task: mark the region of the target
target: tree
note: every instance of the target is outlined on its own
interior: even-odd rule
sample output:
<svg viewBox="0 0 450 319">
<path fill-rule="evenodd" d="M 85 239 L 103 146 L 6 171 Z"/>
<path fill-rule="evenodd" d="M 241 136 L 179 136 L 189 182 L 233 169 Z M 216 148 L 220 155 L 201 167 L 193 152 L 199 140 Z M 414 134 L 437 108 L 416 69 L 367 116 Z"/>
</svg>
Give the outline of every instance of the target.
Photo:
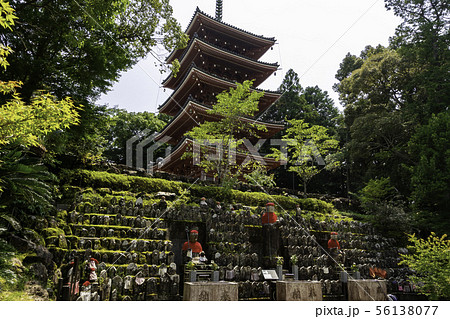
<svg viewBox="0 0 450 319">
<path fill-rule="evenodd" d="M 276 184 L 274 180 L 274 174 L 268 174 L 267 170 L 264 166 L 259 164 L 260 163 L 255 162 L 249 173 L 244 173 L 243 178 L 244 176 L 244 178 L 248 184 L 253 185 L 260 187 L 274 187 L 277 185 Z"/>
<path fill-rule="evenodd" d="M 411 183 L 412 191 L 411 195 L 418 218 L 418 223 L 424 228 L 442 233 L 448 233 L 450 230 L 450 223 L 448 219 L 448 207 L 450 207 L 450 196 L 448 191 L 450 186 L 450 114 L 446 112 L 442 112 L 432 117 L 427 125 L 420 127 L 412 137 L 409 143 L 409 148 L 410 156 L 414 159 L 415 165 L 410 166 L 412 172 Z"/>
<path fill-rule="evenodd" d="M 11 66 L 2 76 L 6 79 L 23 81 L 21 93 L 25 101 L 29 101 L 35 91 L 42 88 L 48 90 L 58 98 L 70 96 L 78 103 L 84 103 L 95 100 L 101 93 L 105 93 L 118 78 L 121 72 L 127 70 L 140 59 L 148 55 L 157 44 L 169 50 L 185 46 L 188 38 L 182 31 L 180 26 L 172 16 L 172 9 L 168 0 L 132 0 L 128 1 L 116 0 L 94 0 L 87 3 L 67 0 L 32 0 L 28 1 L 12 0 L 11 5 L 15 10 L 19 20 L 14 31 L 4 30 L 0 35 L 0 42 L 11 47 L 15 54 L 10 61 Z"/>
<path fill-rule="evenodd" d="M 414 118 L 419 124 L 426 124 L 432 115 L 448 110 L 450 102 L 450 53 L 448 49 L 450 44 L 450 30 L 448 26 L 450 22 L 450 6 L 448 0 L 417 0 L 413 1 L 399 0 L 384 0 L 387 10 L 393 10 L 395 14 L 403 19 L 402 24 L 397 28 L 395 36 L 391 38 L 391 47 L 397 49 L 406 63 L 416 69 L 414 76 L 407 82 L 407 87 L 412 97 L 408 102 L 409 117 Z"/>
<path fill-rule="evenodd" d="M 325 127 L 315 125 L 311 126 L 303 120 L 289 120 L 290 127 L 286 129 L 286 133 L 283 137 L 283 141 L 287 142 L 289 153 L 289 159 L 277 149 L 273 149 L 274 153 L 270 156 L 280 159 L 287 160 L 291 165 L 287 171 L 295 172 L 303 182 L 303 189 L 306 197 L 307 185 L 311 179 L 323 170 L 332 170 L 340 166 L 339 154 L 337 153 L 339 142 L 328 135 Z"/>
<path fill-rule="evenodd" d="M 201 145 L 215 144 L 219 150 L 219 157 L 212 161 L 209 153 L 205 147 L 203 149 L 203 156 L 199 165 L 201 169 L 208 173 L 213 174 L 222 185 L 227 185 L 234 182 L 235 178 L 240 176 L 244 168 L 233 162 L 232 158 L 233 152 L 243 151 L 238 148 L 244 143 L 243 136 L 258 138 L 258 131 L 265 131 L 266 129 L 264 125 L 242 121 L 241 117 L 252 117 L 258 110 L 259 99 L 263 96 L 263 92 L 251 91 L 252 81 L 245 81 L 243 84 L 236 83 L 237 87 L 221 93 L 217 95 L 217 103 L 207 112 L 220 118 L 220 120 L 215 122 L 206 121 L 195 127 L 185 134 Z"/>
<path fill-rule="evenodd" d="M 100 134 L 107 127 L 108 117 L 105 107 L 93 104 L 99 95 L 108 91 L 113 83 L 118 80 L 120 73 L 130 68 L 140 59 L 151 53 L 161 60 L 153 50 L 157 46 L 169 50 L 184 47 L 189 39 L 172 16 L 172 9 L 168 0 L 149 0 L 137 1 L 110 0 L 104 1 L 96 0 L 85 2 L 66 0 L 12 0 L 11 4 L 19 18 L 14 31 L 8 30 L 0 31 L 0 43 L 11 48 L 15 53 L 8 62 L 12 65 L 1 74 L 2 78 L 8 80 L 17 80 L 23 83 L 19 91 L 24 102 L 29 103 L 37 90 L 44 89 L 60 100 L 70 96 L 75 106 L 84 105 L 79 111 L 80 119 L 79 125 L 47 136 L 47 152 L 52 162 L 82 162 L 99 159 L 104 148 L 104 139 Z M 174 73 L 179 65 L 176 60 L 172 66 Z M 3 97 L 4 102 L 9 97 Z M 67 155 L 72 157 L 67 161 Z"/>
<path fill-rule="evenodd" d="M 13 215 L 24 206 L 29 210 L 33 210 L 37 208 L 49 208 L 52 195 L 50 183 L 54 176 L 48 172 L 46 167 L 42 164 L 41 159 L 34 154 L 27 154 L 29 147 L 39 147 L 45 149 L 42 143 L 46 136 L 50 133 L 57 130 L 66 129 L 70 126 L 78 123 L 78 114 L 75 107 L 69 98 L 59 101 L 49 94 L 38 90 L 31 98 L 30 103 L 24 102 L 16 90 L 22 83 L 15 81 L 6 82 L 0 81 L 0 92 L 12 95 L 0 108 L 0 216 L 14 226 L 14 220 Z M 0 11 L 0 25 L 4 28 L 10 29 L 14 24 L 14 12 L 7 2 L 1 0 Z M 9 51 L 8 47 L 2 46 L 0 49 L 1 65 L 6 68 L 8 64 L 6 57 Z"/>
<path fill-rule="evenodd" d="M 344 58 L 340 65 L 335 77 L 338 81 L 341 81 L 350 76 L 353 71 L 358 69 L 362 66 L 363 62 L 364 62 L 362 58 L 353 55 L 349 52 Z M 337 92 L 339 92 L 339 83 L 335 83 L 337 84 L 334 84 L 333 89 Z"/>
<path fill-rule="evenodd" d="M 359 199 L 363 205 L 368 204 L 372 202 L 377 202 L 387 200 L 392 200 L 396 194 L 395 189 L 391 184 L 390 177 L 387 178 L 371 179 L 363 189 L 359 193 Z"/>
<path fill-rule="evenodd" d="M 445 45 L 449 40 L 450 31 L 448 27 L 450 8 L 448 0 L 417 0 L 413 1 L 401 0 L 385 0 L 385 5 L 388 10 L 393 10 L 395 15 L 401 17 L 403 21 L 396 31 L 396 37 L 393 39 L 396 44 L 415 46 L 419 55 L 427 60 L 433 60 L 436 62 L 444 62 L 444 58 L 448 55 L 448 49 Z"/>
<path fill-rule="evenodd" d="M 321 90 L 318 86 L 302 88 L 299 82 L 298 74 L 291 68 L 286 74 L 281 85 L 278 90 L 283 93 L 279 100 L 266 111 L 260 118 L 267 121 L 286 121 L 294 119 L 299 120 L 303 120 L 311 125 L 318 125 L 326 127 L 330 135 L 336 135 L 338 126 L 340 126 L 342 121 L 342 117 L 326 91 Z M 294 174 L 290 174 L 285 167 L 278 167 L 274 172 L 277 183 L 280 187 L 288 187 L 295 189 L 297 182 Z M 331 186 L 330 188 L 326 187 L 316 178 L 318 191 L 329 191 L 336 192 L 335 181 L 337 176 L 328 176 L 328 173 L 323 176 L 326 181 L 327 186 Z M 281 138 L 286 131 L 283 131 L 274 136 L 274 138 Z M 270 152 L 270 146 L 263 146 L 263 152 Z M 333 183 L 329 183 L 331 178 Z"/>
<path fill-rule="evenodd" d="M 345 146 L 352 186 L 357 189 L 363 188 L 373 179 L 390 178 L 393 187 L 405 198 L 411 198 L 414 202 L 415 216 L 425 217 L 420 220 L 420 227 L 430 227 L 433 220 L 442 226 L 440 208 L 446 202 L 444 198 L 438 198 L 446 182 L 445 170 L 437 167 L 445 162 L 433 162 L 438 158 L 418 158 L 424 154 L 434 153 L 438 143 L 433 137 L 442 135 L 430 127 L 412 143 L 412 137 L 435 116 L 447 112 L 450 101 L 449 86 L 450 62 L 449 49 L 450 33 L 448 27 L 449 6 L 448 1 L 422 0 L 413 1 L 401 0 L 385 0 L 386 7 L 405 20 L 397 29 L 395 36 L 391 38 L 389 47 L 366 47 L 359 57 L 347 54 L 335 77 L 341 82 L 333 87 L 340 93 L 340 99 L 344 107 L 345 122 L 347 129 Z M 437 189 L 425 200 L 428 190 L 423 192 L 424 196 L 421 200 L 421 191 L 428 187 Z M 440 127 L 446 127 L 441 117 Z"/>
<path fill-rule="evenodd" d="M 437 237 L 434 232 L 426 239 L 417 238 L 415 235 L 409 235 L 410 246 L 408 246 L 409 253 L 401 255 L 402 260 L 399 265 L 405 265 L 415 271 L 415 275 L 409 277 L 409 280 L 414 284 L 421 294 L 428 296 L 432 300 L 448 300 L 450 297 L 450 240 L 446 239 L 447 235 L 445 234 L 441 237 Z"/>
<path fill-rule="evenodd" d="M 0 146 L 12 144 L 21 145 L 25 147 L 39 145 L 39 140 L 49 133 L 61 129 L 67 128 L 72 124 L 78 124 L 78 114 L 70 98 L 66 98 L 62 101 L 58 101 L 51 95 L 42 91 L 39 91 L 31 97 L 30 104 L 24 102 L 16 90 L 21 87 L 22 83 L 18 81 L 10 81 L 6 82 L 0 81 L 0 92 L 6 95 L 12 95 L 10 99 L 0 107 Z M 2 0 L 0 10 L 0 25 L 5 29 L 12 30 L 16 17 L 13 10 L 8 3 Z M 0 63 L 6 70 L 10 63 L 6 59 L 10 52 L 10 48 L 2 45 L 0 48 Z"/>
<path fill-rule="evenodd" d="M 19 95 L 15 94 L 13 99 L 7 101 L 0 109 L 0 145 L 5 145 L 14 143 L 26 146 L 36 146 L 45 135 L 53 131 L 67 128 L 71 125 L 78 123 L 78 114 L 70 98 L 58 101 L 50 94 L 42 92 L 38 92 L 38 94 L 32 97 L 29 104 L 24 102 Z M 3 82 L 0 82 L 0 89 L 7 90 Z"/>
<path fill-rule="evenodd" d="M 323 126 L 330 129 L 330 133 L 335 134 L 337 127 L 339 124 L 339 110 L 334 106 L 334 102 L 329 96 L 327 91 L 322 90 L 317 86 L 312 87 L 306 87 L 302 96 L 304 97 L 307 104 L 310 105 L 313 114 L 309 122 L 310 124 Z"/>
<path fill-rule="evenodd" d="M 367 47 L 361 54 L 362 65 L 341 81 L 338 87 L 340 98 L 344 105 L 345 122 L 347 129 L 348 138 L 345 147 L 348 153 L 347 160 L 350 166 L 351 181 L 356 189 L 363 187 L 371 178 L 390 177 L 395 187 L 405 195 L 409 193 L 409 172 L 402 166 L 406 163 L 411 164 L 411 159 L 407 151 L 407 144 L 413 130 L 414 123 L 405 113 L 407 102 L 411 95 L 405 88 L 414 71 L 405 62 L 399 54 L 394 50 L 378 46 L 377 48 Z"/>
<path fill-rule="evenodd" d="M 307 103 L 305 99 L 302 95 L 303 89 L 299 82 L 299 78 L 297 73 L 293 69 L 289 69 L 278 90 L 283 94 L 279 100 L 264 113 L 261 117 L 262 120 L 275 121 L 284 121 L 290 119 L 303 119 L 307 120 L 311 119 L 311 108 Z"/>
<path fill-rule="evenodd" d="M 109 110 L 111 118 L 110 120 L 108 132 L 105 132 L 106 148 L 103 154 L 107 159 L 116 163 L 125 164 L 126 146 L 127 140 L 147 129 L 154 133 L 162 130 L 167 123 L 166 121 L 161 120 L 159 114 L 157 117 L 155 114 L 148 112 L 140 112 L 136 113 L 116 108 L 114 108 Z"/>
<path fill-rule="evenodd" d="M 377 231 L 384 235 L 384 236 L 397 239 L 400 244 L 405 240 L 404 234 L 411 230 L 412 217 L 407 208 L 407 206 L 391 183 L 390 177 L 383 178 L 371 179 L 362 190 L 358 192 L 358 198 L 361 203 L 362 208 L 367 215 L 367 218 Z M 397 222 L 401 220 L 401 224 Z"/>
</svg>

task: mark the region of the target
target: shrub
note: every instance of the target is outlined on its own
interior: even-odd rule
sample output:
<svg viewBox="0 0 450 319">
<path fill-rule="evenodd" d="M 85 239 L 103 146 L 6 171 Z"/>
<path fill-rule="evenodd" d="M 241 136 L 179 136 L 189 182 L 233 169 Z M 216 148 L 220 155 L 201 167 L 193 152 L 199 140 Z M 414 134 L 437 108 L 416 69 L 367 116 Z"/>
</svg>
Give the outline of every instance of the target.
<svg viewBox="0 0 450 319">
<path fill-rule="evenodd" d="M 397 201 L 383 201 L 381 202 L 376 202 L 368 203 L 365 208 L 368 215 L 368 219 L 379 232 L 388 237 L 393 237 L 401 240 L 405 240 L 404 234 L 409 232 L 411 229 L 411 225 L 412 219 L 405 209 L 404 203 Z"/>
<path fill-rule="evenodd" d="M 409 240 L 412 245 L 408 246 L 410 254 L 401 255 L 402 259 L 399 265 L 406 265 L 418 274 L 409 277 L 409 280 L 416 285 L 417 289 L 423 294 L 428 296 L 432 300 L 437 300 L 441 298 L 448 301 L 450 297 L 450 240 L 446 239 L 447 234 L 439 238 L 433 233 L 426 239 L 415 238 L 415 235 L 409 235 Z"/>
<path fill-rule="evenodd" d="M 376 179 L 371 179 L 362 190 L 359 190 L 358 197 L 361 202 L 363 206 L 367 205 L 371 203 L 391 199 L 395 196 L 395 190 L 391 183 L 390 178 L 382 178 Z"/>
<path fill-rule="evenodd" d="M 97 189 L 104 189 L 106 188 L 114 190 L 129 190 L 135 192 L 158 192 L 160 191 L 176 193 L 178 194 L 181 188 L 180 183 L 161 179 L 132 176 L 130 176 L 105 172 L 83 170 L 66 170 L 62 172 L 61 179 L 63 183 L 78 186 L 88 186 Z"/>
<path fill-rule="evenodd" d="M 108 189 L 113 190 L 111 194 L 117 194 L 117 191 L 129 191 L 135 193 L 143 192 L 148 193 L 158 192 L 160 191 L 181 194 L 183 190 L 189 189 L 191 199 L 204 197 L 211 198 L 221 202 L 238 203 L 249 206 L 264 206 L 269 202 L 275 202 L 281 206 L 284 210 L 291 210 L 295 209 L 298 203 L 303 210 L 315 211 L 322 213 L 332 213 L 333 209 L 332 205 L 321 200 L 312 198 L 300 199 L 282 195 L 271 195 L 260 192 L 244 192 L 237 190 L 229 190 L 222 187 L 212 186 L 205 186 L 178 182 L 155 178 L 129 176 L 104 172 L 91 171 L 85 170 L 77 170 L 69 171 L 67 170 L 62 173 L 61 178 L 62 182 L 66 184 L 89 187 L 96 189 Z M 83 198 L 92 200 L 100 195 L 90 192 L 89 189 L 83 193 Z M 103 196 L 107 198 L 111 196 L 106 194 Z"/>
</svg>

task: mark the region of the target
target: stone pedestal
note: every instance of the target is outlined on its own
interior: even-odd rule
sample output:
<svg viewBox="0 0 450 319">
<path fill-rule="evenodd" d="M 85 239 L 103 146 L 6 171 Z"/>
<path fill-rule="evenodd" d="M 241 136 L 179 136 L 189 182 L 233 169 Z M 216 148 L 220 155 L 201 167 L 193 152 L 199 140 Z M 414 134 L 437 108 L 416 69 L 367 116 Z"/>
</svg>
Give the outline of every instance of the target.
<svg viewBox="0 0 450 319">
<path fill-rule="evenodd" d="M 384 280 L 349 280 L 347 284 L 348 290 L 348 301 L 386 301 L 387 290 L 386 281 Z"/>
<path fill-rule="evenodd" d="M 276 281 L 276 293 L 278 301 L 322 301 L 322 286 L 320 282 L 316 281 Z"/>
<path fill-rule="evenodd" d="M 238 284 L 231 282 L 185 282 L 184 287 L 183 300 L 186 301 L 238 301 Z"/>
</svg>

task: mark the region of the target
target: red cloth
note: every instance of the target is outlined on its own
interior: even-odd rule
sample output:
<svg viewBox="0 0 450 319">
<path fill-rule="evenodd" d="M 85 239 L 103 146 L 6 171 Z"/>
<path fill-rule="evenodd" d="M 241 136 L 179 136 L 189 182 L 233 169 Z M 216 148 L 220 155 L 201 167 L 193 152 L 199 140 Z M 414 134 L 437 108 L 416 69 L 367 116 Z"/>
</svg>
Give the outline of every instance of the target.
<svg viewBox="0 0 450 319">
<path fill-rule="evenodd" d="M 328 242 L 328 247 L 329 249 L 334 248 L 342 249 L 340 247 L 340 246 L 339 242 L 335 239 L 330 239 Z"/>
<path fill-rule="evenodd" d="M 183 251 L 187 251 L 189 248 L 193 250 L 191 251 L 194 253 L 199 253 L 203 251 L 201 244 L 199 242 L 193 243 L 187 241 L 183 244 L 182 249 Z"/>
<path fill-rule="evenodd" d="M 268 213 L 267 212 L 263 214 L 262 219 L 262 224 L 266 224 L 268 223 L 272 224 L 276 222 L 277 220 L 277 216 L 274 212 Z"/>
</svg>

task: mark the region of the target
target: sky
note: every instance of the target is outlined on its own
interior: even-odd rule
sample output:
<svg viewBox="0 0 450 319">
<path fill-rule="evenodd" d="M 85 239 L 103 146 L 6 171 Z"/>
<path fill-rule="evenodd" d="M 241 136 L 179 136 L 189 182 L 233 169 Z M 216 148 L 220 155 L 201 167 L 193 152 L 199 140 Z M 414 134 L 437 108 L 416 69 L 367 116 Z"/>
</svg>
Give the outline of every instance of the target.
<svg viewBox="0 0 450 319">
<path fill-rule="evenodd" d="M 300 76 L 300 84 L 304 87 L 316 85 L 327 92 L 341 110 L 337 95 L 331 88 L 337 81 L 334 76 L 347 52 L 357 55 L 368 45 L 388 45 L 389 37 L 394 35 L 395 29 L 402 21 L 391 12 L 385 9 L 383 0 L 281 0 L 277 1 L 261 0 L 223 0 L 223 21 L 227 23 L 256 34 L 268 37 L 275 37 L 277 41 L 272 50 L 268 51 L 260 60 L 271 63 L 278 62 L 280 69 L 258 87 L 264 89 L 277 90 L 288 70 L 292 69 Z M 97 103 L 117 106 L 130 112 L 140 112 L 147 111 L 156 113 L 158 107 L 171 95 L 171 90 L 163 90 L 161 83 L 168 75 L 161 74 L 154 58 L 150 56 L 141 61 L 130 70 L 122 74 L 119 80 L 106 95 L 102 95 Z M 170 0 L 174 12 L 174 16 L 185 31 L 193 15 L 197 6 L 205 13 L 215 17 L 215 0 Z M 171 52 L 165 52 L 167 56 Z"/>
</svg>

